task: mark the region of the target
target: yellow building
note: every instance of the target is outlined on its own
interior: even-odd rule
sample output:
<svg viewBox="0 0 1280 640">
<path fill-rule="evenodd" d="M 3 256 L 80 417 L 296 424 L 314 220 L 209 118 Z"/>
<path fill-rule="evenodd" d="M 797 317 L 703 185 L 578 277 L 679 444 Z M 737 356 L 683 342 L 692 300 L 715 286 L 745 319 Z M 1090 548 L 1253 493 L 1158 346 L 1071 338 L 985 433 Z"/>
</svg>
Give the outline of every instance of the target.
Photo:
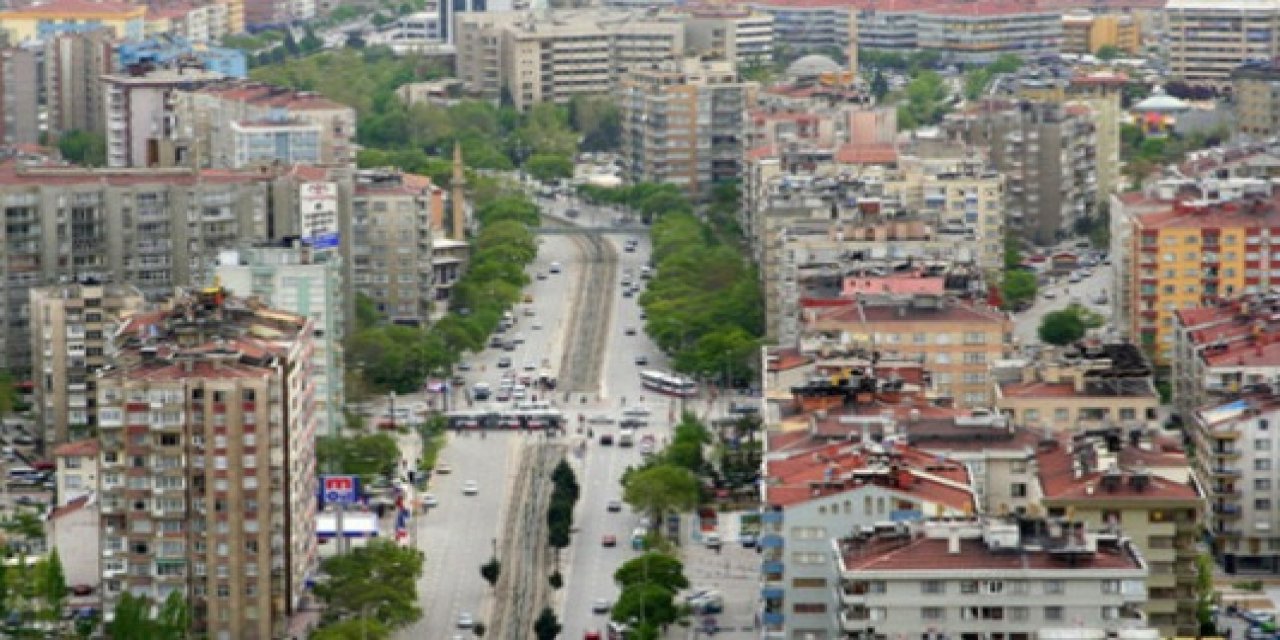
<svg viewBox="0 0 1280 640">
<path fill-rule="evenodd" d="M 1218 201 L 1198 200 L 1169 201 L 1177 194 L 1162 193 L 1153 198 L 1138 193 L 1113 198 L 1111 212 L 1113 219 L 1112 257 L 1117 261 L 1116 299 L 1118 304 L 1117 325 L 1127 327 L 1131 336 L 1149 353 L 1156 365 L 1169 365 L 1174 345 L 1174 311 L 1204 306 L 1215 299 L 1265 291 L 1279 281 L 1266 266 L 1271 255 L 1264 247 L 1280 228 L 1280 211 L 1270 199 L 1256 199 L 1243 191 L 1233 192 L 1231 184 L 1222 183 L 1203 187 L 1214 188 Z"/>
<path fill-rule="evenodd" d="M 6 31 L 10 43 L 14 44 L 43 39 L 59 33 L 81 31 L 100 26 L 111 29 L 118 38 L 129 40 L 139 40 L 145 37 L 147 7 L 114 0 L 51 0 L 45 3 L 12 10 L 0 11 L 0 30 Z"/>
<path fill-rule="evenodd" d="M 1066 53 L 1083 54 L 1094 54 L 1104 47 L 1113 47 L 1127 53 L 1136 53 L 1141 45 L 1141 32 L 1139 24 L 1131 15 L 1096 15 L 1086 12 L 1066 14 L 1062 16 L 1064 37 L 1062 51 Z"/>
</svg>

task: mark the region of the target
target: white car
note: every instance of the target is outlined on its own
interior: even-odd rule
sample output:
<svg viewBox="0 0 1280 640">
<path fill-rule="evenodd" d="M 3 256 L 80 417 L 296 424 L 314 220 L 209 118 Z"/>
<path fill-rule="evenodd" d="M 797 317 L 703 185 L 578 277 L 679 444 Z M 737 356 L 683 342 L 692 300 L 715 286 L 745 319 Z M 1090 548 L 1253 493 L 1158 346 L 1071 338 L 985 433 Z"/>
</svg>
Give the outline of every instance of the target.
<svg viewBox="0 0 1280 640">
<path fill-rule="evenodd" d="M 434 508 L 438 506 L 438 499 L 434 494 L 428 493 L 423 496 L 422 501 L 423 506 L 427 508 Z"/>
<path fill-rule="evenodd" d="M 600 598 L 594 600 L 592 607 L 592 612 L 596 614 L 601 614 L 608 613 L 611 608 L 611 604 L 609 600 Z"/>
<path fill-rule="evenodd" d="M 469 480 L 465 482 L 463 489 L 463 494 L 465 495 L 472 496 L 478 494 L 478 485 L 476 481 L 472 480 Z"/>
<path fill-rule="evenodd" d="M 457 627 L 463 629 L 469 629 L 473 627 L 475 623 L 473 616 L 468 612 L 462 612 L 458 614 Z"/>
</svg>

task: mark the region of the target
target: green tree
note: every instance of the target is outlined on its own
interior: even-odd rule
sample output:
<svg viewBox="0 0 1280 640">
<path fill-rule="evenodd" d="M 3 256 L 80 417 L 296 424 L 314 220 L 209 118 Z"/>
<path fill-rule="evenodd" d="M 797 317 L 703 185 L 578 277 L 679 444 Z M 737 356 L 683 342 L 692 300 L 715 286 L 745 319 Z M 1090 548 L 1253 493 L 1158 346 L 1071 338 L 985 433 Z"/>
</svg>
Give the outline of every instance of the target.
<svg viewBox="0 0 1280 640">
<path fill-rule="evenodd" d="M 113 612 L 113 620 L 107 624 L 107 633 L 114 640 L 151 640 L 155 631 L 155 626 L 149 615 L 149 605 L 144 597 L 134 596 L 131 592 L 125 591 L 117 602 Z"/>
<path fill-rule="evenodd" d="M 1118 47 L 1111 45 L 1104 45 L 1097 50 L 1094 55 L 1099 59 L 1105 61 L 1110 61 L 1122 57 L 1123 53 Z"/>
<path fill-rule="evenodd" d="M 565 179 L 573 177 L 574 169 L 573 161 L 566 156 L 551 154 L 537 154 L 529 158 L 525 164 L 525 168 L 534 179 L 544 182 L 548 182 L 558 179 Z"/>
<path fill-rule="evenodd" d="M 501 572 L 501 563 L 496 557 L 492 557 L 491 559 L 480 567 L 480 572 L 483 578 L 491 587 L 495 587 Z"/>
<path fill-rule="evenodd" d="M 74 164 L 91 167 L 100 167 L 106 165 L 106 141 L 104 135 L 80 130 L 68 130 L 58 140 L 58 149 L 64 159 Z"/>
<path fill-rule="evenodd" d="M 537 640 L 553 640 L 559 635 L 563 628 L 558 619 L 553 609 L 549 607 L 544 607 L 535 621 L 533 627 Z"/>
<path fill-rule="evenodd" d="M 45 604 L 47 610 L 55 619 L 60 616 L 64 608 L 69 592 L 62 563 L 57 548 L 54 547 L 47 559 L 40 563 L 40 570 L 41 576 L 39 582 L 40 595 Z"/>
<path fill-rule="evenodd" d="M 1045 314 L 1037 333 L 1043 342 L 1061 346 L 1071 344 L 1079 340 L 1084 336 L 1086 327 L 1079 313 L 1071 309 L 1066 309 Z"/>
<path fill-rule="evenodd" d="M 10 372 L 4 370 L 0 370 L 0 416 L 7 415 L 18 409 L 20 404 L 20 397 L 16 381 Z"/>
<path fill-rule="evenodd" d="M 366 617 L 356 617 L 327 624 L 319 628 L 309 636 L 313 640 L 388 640 L 391 636 L 391 630 L 378 620 Z"/>
<path fill-rule="evenodd" d="M 590 152 L 607 151 L 619 148 L 621 144 L 621 114 L 616 104 L 609 96 L 576 96 L 569 102 L 568 115 L 570 126 L 581 135 L 580 149 Z"/>
<path fill-rule="evenodd" d="M 371 328 L 377 325 L 381 322 L 381 315 L 376 306 L 376 302 L 366 294 L 362 292 L 355 292 L 355 308 L 357 329 L 360 330 Z"/>
<path fill-rule="evenodd" d="M 881 102 L 888 93 L 890 89 L 889 84 L 883 73 L 880 69 L 876 69 L 872 78 L 870 85 L 870 89 L 877 102 Z"/>
<path fill-rule="evenodd" d="M 613 577 L 616 584 L 622 589 L 641 584 L 649 584 L 658 586 L 674 594 L 689 587 L 689 582 L 683 571 L 683 564 L 674 556 L 656 552 L 651 552 L 624 562 L 615 572 Z"/>
<path fill-rule="evenodd" d="M 416 583 L 422 572 L 423 556 L 421 551 L 388 541 L 374 540 L 365 546 L 354 549 L 348 554 L 331 557 L 323 561 L 322 568 L 329 579 L 315 586 L 315 594 L 326 604 L 324 620 L 335 621 L 367 614 L 392 629 L 401 628 L 419 619 L 422 613 L 417 604 Z"/>
<path fill-rule="evenodd" d="M 1217 594 L 1215 590 L 1213 574 L 1214 570 L 1213 561 L 1210 555 L 1201 553 L 1197 558 L 1197 582 L 1196 586 L 1197 614 L 1199 625 L 1199 635 L 1208 637 L 1219 635 L 1214 622 Z"/>
<path fill-rule="evenodd" d="M 323 48 L 323 41 L 318 38 L 314 32 L 311 26 L 306 26 L 303 39 L 299 42 L 299 46 L 303 53 L 309 54 L 317 51 Z"/>
<path fill-rule="evenodd" d="M 1038 288 L 1036 276 L 1030 272 L 1019 269 L 1009 271 L 1005 273 L 1001 283 L 1001 296 L 1006 306 L 1011 307 L 1034 299 Z"/>
<path fill-rule="evenodd" d="M 663 464 L 649 468 L 638 470 L 625 478 L 623 500 L 638 511 L 650 515 L 654 527 L 657 527 L 667 513 L 689 510 L 697 506 L 700 496 L 700 489 L 697 478 L 687 469 L 667 464 Z"/>
<path fill-rule="evenodd" d="M 328 436 L 317 438 L 316 445 L 317 466 L 323 473 L 352 474 L 367 479 L 394 472 L 400 460 L 400 451 L 396 440 L 389 434 L 379 433 L 349 437 Z"/>
<path fill-rule="evenodd" d="M 675 622 L 680 618 L 681 610 L 676 605 L 673 593 L 659 585 L 648 583 L 641 583 L 625 587 L 622 591 L 611 612 L 611 619 L 622 622 L 641 621 L 641 625 L 658 628 Z"/>
<path fill-rule="evenodd" d="M 162 604 L 156 618 L 156 622 L 160 633 L 166 637 L 175 638 L 185 638 L 191 623 L 189 605 L 180 592 L 172 591 Z"/>
</svg>

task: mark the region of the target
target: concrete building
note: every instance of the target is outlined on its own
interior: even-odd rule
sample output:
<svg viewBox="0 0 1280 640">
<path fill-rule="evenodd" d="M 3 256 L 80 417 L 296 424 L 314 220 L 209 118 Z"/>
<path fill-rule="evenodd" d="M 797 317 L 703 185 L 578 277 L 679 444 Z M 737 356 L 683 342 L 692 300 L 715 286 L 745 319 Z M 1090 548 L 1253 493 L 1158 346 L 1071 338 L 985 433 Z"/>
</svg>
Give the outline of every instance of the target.
<svg viewBox="0 0 1280 640">
<path fill-rule="evenodd" d="M 161 167 L 188 166 L 192 160 L 190 135 L 180 127 L 173 111 L 178 91 L 186 91 L 221 80 L 223 75 L 180 63 L 176 68 L 161 68 L 135 67 L 125 74 L 110 74 L 102 76 L 106 94 L 105 117 L 108 167 Z"/>
<path fill-rule="evenodd" d="M 446 50 L 443 41 L 444 30 L 440 22 L 439 12 L 432 6 L 428 9 L 401 16 L 366 37 L 366 46 L 388 46 L 401 55 L 412 53 L 428 53 Z"/>
<path fill-rule="evenodd" d="M 1013 55 L 1031 61 L 1060 53 L 1063 34 L 1062 12 L 1058 8 L 1004 0 L 974 0 L 970 2 L 932 6 L 920 11 L 917 19 L 918 33 L 917 45 L 920 49 L 939 52 L 944 63 L 966 65 L 990 64 L 1003 55 Z"/>
<path fill-rule="evenodd" d="M 208 45 L 218 42 L 224 37 L 238 32 L 232 31 L 231 16 L 232 7 L 227 3 L 211 2 L 205 4 L 191 5 L 171 5 L 151 8 L 148 12 L 146 30 L 148 36 L 162 36 L 175 37 L 197 45 Z"/>
<path fill-rule="evenodd" d="M 432 81 L 405 83 L 396 89 L 396 95 L 408 105 L 421 104 L 431 104 L 439 106 L 449 106 L 455 103 L 461 98 L 464 85 L 460 80 L 451 78 Z"/>
<path fill-rule="evenodd" d="M 327 165 L 352 165 L 355 159 L 356 117 L 354 109 L 315 94 L 251 81 L 235 80 L 193 87 L 175 97 L 174 110 L 176 122 L 202 143 L 194 151 L 201 167 L 236 168 L 267 159 L 283 163 L 311 161 Z"/>
<path fill-rule="evenodd" d="M 96 495 L 85 495 L 52 509 L 45 520 L 45 531 L 49 546 L 58 550 L 60 560 L 64 565 L 64 576 L 67 585 L 90 585 L 96 588 L 100 587 L 102 578 L 100 567 L 101 556 L 100 545 L 100 510 Z"/>
<path fill-rule="evenodd" d="M 48 133 L 54 140 L 71 129 L 105 135 L 106 97 L 101 76 L 112 72 L 116 45 L 111 31 L 103 29 L 61 34 L 47 38 L 44 45 L 43 88 Z"/>
<path fill-rule="evenodd" d="M 381 170 L 361 170 L 357 175 L 352 205 L 352 284 L 372 300 L 378 311 L 394 323 L 418 326 L 427 324 L 436 294 L 434 279 L 432 220 L 443 217 L 444 192 L 426 177 Z"/>
<path fill-rule="evenodd" d="M 219 73 L 229 78 L 245 78 L 247 74 L 247 62 L 245 52 L 235 49 L 198 44 L 183 38 L 171 35 L 162 35 L 149 38 L 141 42 L 119 42 L 115 47 L 118 68 L 127 69 L 135 65 L 150 63 L 159 67 L 172 67 L 182 60 L 198 62 L 207 71 Z"/>
<path fill-rule="evenodd" d="M 439 22 L 443 41 L 450 44 L 456 44 L 456 32 L 455 25 L 462 15 L 467 14 L 491 12 L 526 11 L 530 10 L 534 6 L 530 0 L 440 0 L 435 5 L 439 15 Z M 429 2 L 428 7 L 433 3 Z"/>
<path fill-rule="evenodd" d="M 1258 138 L 1268 138 L 1280 134 L 1280 68 L 1271 62 L 1247 64 L 1237 68 L 1230 75 L 1232 94 L 1235 102 L 1236 128 L 1242 134 Z"/>
<path fill-rule="evenodd" d="M 797 51 L 806 52 L 835 49 L 846 51 L 859 44 L 858 8 L 842 4 L 804 3 L 758 0 L 747 4 L 754 10 L 773 17 L 775 43 L 783 43 Z"/>
<path fill-rule="evenodd" d="M 1196 447 L 1195 470 L 1197 477 L 1208 493 L 1209 505 L 1206 528 L 1212 541 L 1213 551 L 1227 573 L 1280 573 L 1280 535 L 1277 531 L 1277 511 L 1280 507 L 1280 488 L 1274 485 L 1274 472 L 1277 429 L 1270 429 L 1280 418 L 1280 404 L 1269 388 L 1265 393 L 1244 394 L 1228 402 L 1209 404 L 1196 411 L 1188 426 Z"/>
<path fill-rule="evenodd" d="M 1062 629 L 1063 637 L 1104 637 L 1110 633 L 1146 628 L 1140 611 L 1148 596 L 1142 580 L 1148 575 L 1148 563 L 1126 538 L 1096 533 L 1073 521 L 1054 522 L 1039 535 L 1023 534 L 1015 522 L 987 521 L 926 522 L 921 527 L 887 526 L 865 532 L 855 531 L 834 542 L 840 609 L 830 612 L 847 638 L 916 637 L 921 633 L 970 640 L 995 635 L 1012 640 L 1057 637 L 1051 630 Z"/>
<path fill-rule="evenodd" d="M 875 351 L 887 359 L 921 363 L 932 373 L 926 392 L 929 398 L 949 398 L 959 407 L 989 407 L 994 399 L 991 391 L 990 364 L 1005 357 L 1005 347 L 1011 324 L 1006 315 L 992 308 L 946 297 L 920 295 L 906 300 L 880 299 L 869 297 L 858 298 L 853 304 L 839 307 L 809 309 L 806 313 L 801 340 L 801 351 L 817 352 L 826 349 L 832 352 Z"/>
<path fill-rule="evenodd" d="M 1006 215 L 1010 230 L 1037 244 L 1050 245 L 1071 234 L 1077 220 L 1094 214 L 1098 201 L 1097 149 L 1097 123 L 1091 109 L 1084 103 L 1029 102 L 993 99 L 978 103 L 966 111 L 948 116 L 943 127 L 961 140 L 989 149 L 991 162 L 1006 178 Z"/>
<path fill-rule="evenodd" d="M 143 308 L 143 292 L 130 285 L 87 283 L 30 288 L 29 308 L 31 332 L 31 367 L 34 384 L 34 408 L 42 429 L 44 451 L 72 439 L 89 437 L 96 429 L 94 407 L 96 403 L 95 373 L 108 364 L 109 342 L 121 318 Z"/>
<path fill-rule="evenodd" d="M 1280 0 L 1170 0 L 1165 8 L 1169 69 L 1173 78 L 1195 85 L 1209 86 L 1221 89 L 1230 86 L 1232 73 L 1245 62 L 1273 60 L 1280 52 Z"/>
<path fill-rule="evenodd" d="M 855 445 L 839 443 L 768 456 L 764 463 L 763 500 L 767 506 L 762 516 L 762 608 L 760 616 L 765 638 L 841 637 L 835 613 L 841 606 L 831 549 L 833 539 L 889 521 L 905 523 L 928 517 L 963 517 L 974 512 L 975 504 L 965 466 L 907 447 L 882 448 L 870 443 Z"/>
<path fill-rule="evenodd" d="M 282 27 L 294 21 L 304 21 L 315 17 L 317 13 L 317 0 L 244 0 L 243 4 L 244 28 L 255 28 L 272 26 L 277 27 Z"/>
<path fill-rule="evenodd" d="M 342 347 L 346 322 L 343 316 L 343 271 L 340 257 L 334 250 L 316 250 L 293 240 L 287 245 L 258 245 L 225 252 L 220 257 L 216 273 L 220 282 L 234 295 L 257 297 L 272 307 L 308 318 L 315 329 L 312 368 L 315 387 L 315 411 L 319 427 L 329 435 L 338 435 L 344 425 L 344 363 Z"/>
<path fill-rule="evenodd" d="M 14 45 L 41 41 L 61 33 L 71 33 L 105 28 L 111 30 L 119 40 L 141 40 L 145 35 L 146 6 L 115 0 L 52 0 L 47 2 L 35 3 L 22 7 L 0 11 L 0 30 L 6 33 L 9 43 Z"/>
<path fill-rule="evenodd" d="M 622 77 L 629 71 L 650 67 L 684 57 L 684 26 L 677 16 L 603 9 L 553 10 L 539 16 L 519 11 L 459 14 L 456 22 L 457 76 L 466 82 L 468 92 L 485 99 L 496 100 L 506 94 L 519 110 L 541 102 L 567 103 L 574 96 L 610 93 L 616 90 Z"/>
<path fill-rule="evenodd" d="M 1186 454 L 1158 451 L 1134 445 L 1131 437 L 1112 432 L 1104 438 L 1074 442 L 1066 437 L 1039 445 L 1037 452 L 1038 477 L 1041 485 L 1043 512 L 1049 519 L 1066 517 L 1085 524 L 1093 530 L 1129 538 L 1151 568 L 1146 578 L 1147 602 L 1142 606 L 1150 626 L 1158 628 L 1162 637 L 1195 635 L 1198 626 L 1196 576 L 1206 496 L 1197 480 L 1189 473 Z"/>
<path fill-rule="evenodd" d="M 685 19 L 685 36 L 688 53 L 701 57 L 727 61 L 742 69 L 768 64 L 773 59 L 774 45 L 774 18 L 770 15 L 745 8 L 694 8 Z"/>
<path fill-rule="evenodd" d="M 0 48 L 0 115 L 0 144 L 11 146 L 22 144 L 35 144 L 40 140 L 39 103 L 39 89 L 37 55 L 35 51 L 18 48 Z"/>
<path fill-rule="evenodd" d="M 1110 211 L 1113 229 L 1111 258 L 1116 266 L 1116 321 L 1137 343 L 1150 353 L 1156 366 L 1169 365 L 1174 349 L 1174 314 L 1177 310 L 1199 307 L 1217 299 L 1264 292 L 1275 283 L 1273 255 L 1262 247 L 1269 243 L 1267 230 L 1280 221 L 1270 183 L 1259 179 L 1192 180 L 1180 179 L 1162 182 L 1151 194 L 1135 193 L 1113 197 Z"/>
<path fill-rule="evenodd" d="M 305 583 L 316 564 L 315 512 L 317 491 L 314 444 L 316 433 L 312 374 L 313 327 L 311 320 L 228 295 L 224 289 L 215 287 L 175 297 L 166 309 L 135 315 L 116 337 L 115 369 L 99 374 L 98 420 L 102 453 L 100 473 L 102 606 L 110 612 L 125 591 L 162 603 L 171 592 L 183 593 L 191 609 L 191 633 L 211 638 L 264 640 L 286 636 L 288 617 L 298 610 Z M 133 434 L 141 429 L 152 436 L 140 439 Z"/>
<path fill-rule="evenodd" d="M 92 496 L 96 497 L 99 461 L 99 446 L 97 438 L 89 438 L 61 444 L 51 449 L 56 468 L 55 478 L 57 487 L 55 493 L 58 507 L 66 506 L 78 500 Z M 95 575 L 94 582 L 98 581 Z"/>
<path fill-rule="evenodd" d="M 705 62 L 685 58 L 678 62 L 632 70 L 621 79 L 618 90 L 622 129 L 621 159 L 623 172 L 632 183 L 646 182 L 675 184 L 695 197 L 706 198 L 717 184 L 740 181 L 745 143 L 743 114 L 754 106 L 758 83 L 739 81 L 734 64 L 729 62 Z"/>
<path fill-rule="evenodd" d="M 1186 422 L 1190 422 L 1203 407 L 1224 404 L 1244 394 L 1280 383 L 1280 326 L 1270 320 L 1277 302 L 1272 295 L 1253 295 L 1199 308 L 1179 309 L 1173 315 L 1174 350 L 1171 361 L 1174 405 Z"/>
<path fill-rule="evenodd" d="M 1074 102 L 1081 102 L 1089 106 L 1096 123 L 1096 151 L 1094 158 L 1100 203 L 1119 188 L 1121 179 L 1120 138 L 1121 124 L 1127 116 L 1122 109 L 1123 92 L 1129 78 L 1124 74 L 1101 71 L 1073 75 L 1066 89 L 1066 98 Z"/>
<path fill-rule="evenodd" d="M 1141 28 L 1137 19 L 1130 15 L 1120 14 L 1095 14 L 1087 11 L 1074 11 L 1062 15 L 1064 36 L 1062 48 L 1063 53 L 1078 54 L 1094 54 L 1105 47 L 1111 47 L 1125 53 L 1134 54 L 1139 53 L 1141 46 Z"/>
<path fill-rule="evenodd" d="M 994 386 L 995 407 L 1015 424 L 1040 431 L 1065 433 L 1113 427 L 1143 431 L 1160 427 L 1157 415 L 1160 399 L 1152 380 L 1152 370 L 1139 348 L 1128 344 L 1098 344 L 1086 342 L 1069 348 L 1046 350 L 1032 363 L 1012 363 L 1010 368 L 1020 373 L 1020 380 L 999 380 Z"/>
</svg>

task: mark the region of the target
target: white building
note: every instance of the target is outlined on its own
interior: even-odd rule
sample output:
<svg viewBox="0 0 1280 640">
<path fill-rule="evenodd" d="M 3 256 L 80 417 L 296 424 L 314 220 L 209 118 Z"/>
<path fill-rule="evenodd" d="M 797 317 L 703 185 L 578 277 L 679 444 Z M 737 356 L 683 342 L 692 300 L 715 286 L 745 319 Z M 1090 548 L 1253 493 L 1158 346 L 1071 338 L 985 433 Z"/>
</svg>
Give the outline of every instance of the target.
<svg viewBox="0 0 1280 640">
<path fill-rule="evenodd" d="M 234 156 L 231 168 L 243 168 L 254 165 L 279 163 L 288 164 L 316 164 L 321 162 L 321 127 L 316 123 L 286 118 L 272 120 L 231 122 L 230 126 Z"/>
<path fill-rule="evenodd" d="M 180 66 L 176 68 L 106 75 L 102 77 L 106 89 L 105 112 L 107 163 L 108 167 L 163 167 L 181 165 L 190 160 L 186 155 L 189 134 L 180 129 L 174 110 L 176 93 L 215 82 L 223 78 L 222 74 L 198 68 Z"/>
<path fill-rule="evenodd" d="M 62 444 L 53 449 L 53 456 L 56 466 L 56 493 L 58 506 L 64 506 L 95 493 L 97 480 L 99 447 L 97 439 L 85 439 Z"/>
<path fill-rule="evenodd" d="M 1231 73 L 1247 61 L 1272 61 L 1280 51 L 1280 0 L 1171 0 L 1163 10 L 1167 26 L 1169 70 L 1173 77 L 1192 84 L 1229 88 Z"/>
</svg>

